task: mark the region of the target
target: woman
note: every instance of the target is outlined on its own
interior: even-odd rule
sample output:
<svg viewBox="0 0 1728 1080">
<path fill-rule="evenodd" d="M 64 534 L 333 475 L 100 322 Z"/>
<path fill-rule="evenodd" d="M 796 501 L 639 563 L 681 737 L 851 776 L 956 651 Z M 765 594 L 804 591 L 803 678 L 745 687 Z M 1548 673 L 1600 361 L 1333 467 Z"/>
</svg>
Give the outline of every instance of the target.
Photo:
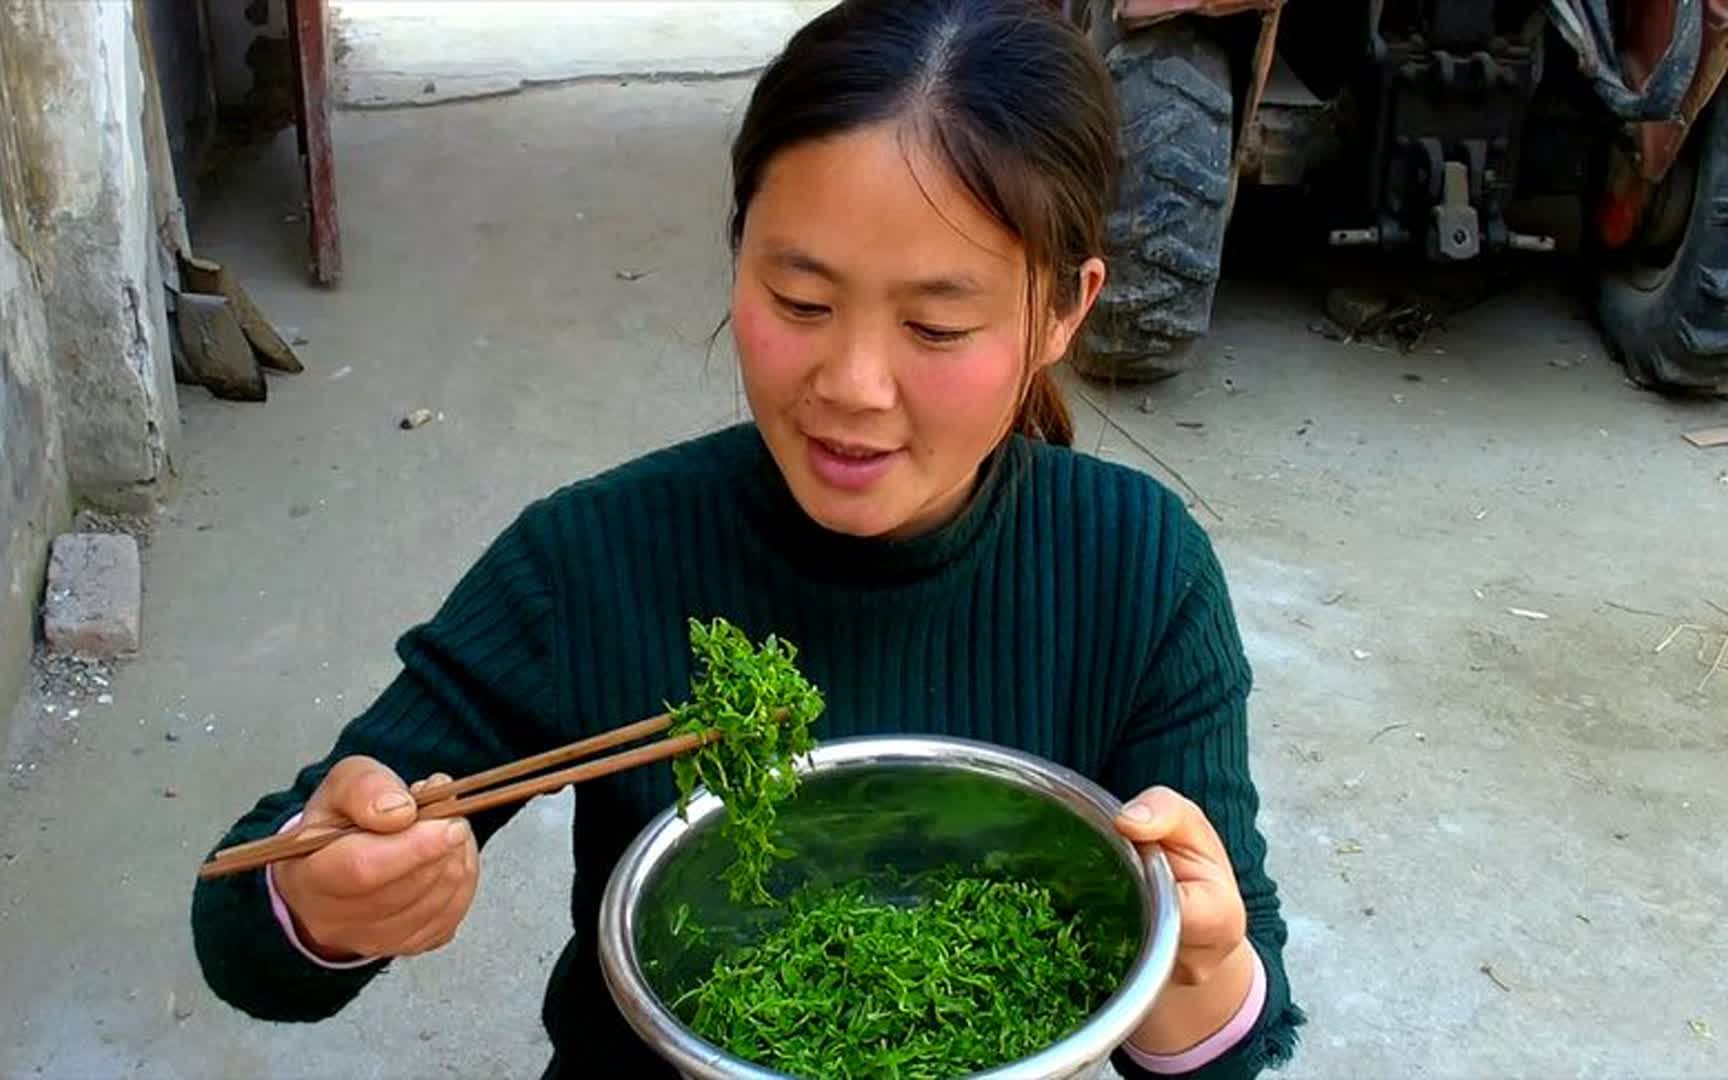
<svg viewBox="0 0 1728 1080">
<path fill-rule="evenodd" d="M 1283 926 L 1255 820 L 1258 802 L 1247 764 L 1245 704 L 1251 678 L 1212 547 L 1178 500 L 1146 476 L 1072 452 L 1070 420 L 1049 369 L 1067 354 L 1104 281 L 1103 228 L 1118 150 L 1109 78 L 1081 38 L 1032 0 L 848 0 L 802 30 L 759 82 L 733 149 L 735 282 L 730 318 L 754 422 L 669 449 L 559 491 L 529 507 L 465 577 L 434 619 L 402 638 L 403 673 L 288 790 L 265 797 L 222 841 L 238 844 L 290 826 L 355 821 L 369 831 L 267 872 L 198 885 L 192 913 L 198 954 L 209 983 L 222 998 L 261 1018 L 308 1021 L 335 1014 L 392 959 L 440 947 L 453 937 L 477 887 L 480 847 L 510 814 L 418 823 L 403 779 L 470 773 L 657 712 L 691 685 L 686 619 L 724 616 L 758 639 L 775 632 L 801 647 L 800 665 L 829 701 L 818 737 L 912 730 L 983 738 L 1046 756 L 1096 779 L 1129 802 L 1117 827 L 1136 844 L 1163 844 L 1183 891 L 1182 939 L 1174 980 L 1116 1059 L 1124 1073 L 1248 1076 L 1289 1056 L 1299 1022 L 1282 969 Z M 614 1010 L 598 974 L 593 935 L 599 893 L 623 847 L 674 796 L 669 769 L 658 765 L 581 787 L 575 811 L 574 936 L 553 972 L 543 1014 L 556 1052 L 548 1075 L 664 1073 Z"/>
</svg>

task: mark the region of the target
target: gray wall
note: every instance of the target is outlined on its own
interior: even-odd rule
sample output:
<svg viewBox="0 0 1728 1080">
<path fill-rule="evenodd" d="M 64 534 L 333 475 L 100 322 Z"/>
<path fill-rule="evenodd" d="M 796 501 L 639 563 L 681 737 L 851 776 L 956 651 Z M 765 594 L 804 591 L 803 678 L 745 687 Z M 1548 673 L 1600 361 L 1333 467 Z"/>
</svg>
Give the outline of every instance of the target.
<svg viewBox="0 0 1728 1080">
<path fill-rule="evenodd" d="M 160 251 L 145 144 L 149 118 L 132 0 L 5 0 L 0 9 L 0 223 L 0 490 L 0 722 L 10 711 L 30 650 L 47 543 L 65 524 L 72 502 L 125 511 L 148 510 L 170 493 L 179 432 Z"/>
<path fill-rule="evenodd" d="M 9 708 L 26 670 L 33 640 L 34 614 L 49 542 L 68 517 L 68 485 L 52 382 L 51 359 L 41 285 L 34 262 L 35 236 L 26 213 L 16 111 L 7 90 L 15 78 L 24 77 L 17 67 L 22 54 L 13 23 L 0 18 L 0 747 L 4 747 Z"/>
</svg>

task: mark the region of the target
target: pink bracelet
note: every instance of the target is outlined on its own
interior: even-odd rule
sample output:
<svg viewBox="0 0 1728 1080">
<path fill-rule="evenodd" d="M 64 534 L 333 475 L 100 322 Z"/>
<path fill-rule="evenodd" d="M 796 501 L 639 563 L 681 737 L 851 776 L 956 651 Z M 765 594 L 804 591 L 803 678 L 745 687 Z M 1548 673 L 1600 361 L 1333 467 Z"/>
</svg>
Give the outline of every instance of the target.
<svg viewBox="0 0 1728 1080">
<path fill-rule="evenodd" d="M 371 964 L 373 959 L 363 958 L 352 961 L 334 962 L 323 959 L 306 947 L 295 930 L 292 917 L 275 884 L 273 866 L 267 865 L 265 869 L 265 880 L 273 914 L 289 942 L 301 955 L 322 968 L 334 970 L 348 970 Z M 299 823 L 303 815 L 297 812 L 278 830 L 278 834 L 292 831 Z"/>
<path fill-rule="evenodd" d="M 1173 1075 L 1193 1071 L 1217 1059 L 1240 1042 L 1258 1021 L 1264 1007 L 1267 990 L 1266 973 L 1258 951 L 1250 946 L 1253 960 L 1254 972 L 1249 992 L 1234 1016 L 1218 1031 L 1187 1050 L 1174 1054 L 1152 1054 L 1125 1042 L 1123 1048 L 1128 1057 L 1143 1069 L 1156 1074 Z"/>
</svg>

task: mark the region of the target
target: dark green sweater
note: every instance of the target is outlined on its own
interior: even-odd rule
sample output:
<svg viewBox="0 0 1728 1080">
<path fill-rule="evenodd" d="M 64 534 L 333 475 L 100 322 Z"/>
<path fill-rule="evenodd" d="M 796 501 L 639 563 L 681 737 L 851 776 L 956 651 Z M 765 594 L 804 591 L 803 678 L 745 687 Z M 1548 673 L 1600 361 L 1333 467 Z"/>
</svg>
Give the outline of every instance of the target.
<svg viewBox="0 0 1728 1080">
<path fill-rule="evenodd" d="M 1014 437 L 990 459 L 967 512 L 937 533 L 906 542 L 866 541 L 825 532 L 800 511 L 753 426 L 743 425 L 648 456 L 533 503 L 487 551 L 433 618 L 401 639 L 402 674 L 340 736 L 328 758 L 303 770 L 290 789 L 267 796 L 221 840 L 222 847 L 272 833 L 298 810 L 334 760 L 370 754 L 411 780 L 436 772 L 465 775 L 655 713 L 688 695 L 692 672 L 686 620 L 725 616 L 756 639 L 775 632 L 800 648 L 800 666 L 828 698 L 818 738 L 885 732 L 939 733 L 985 739 L 1045 756 L 1096 779 L 1121 798 L 1164 783 L 1199 802 L 1228 846 L 1269 983 L 1266 1007 L 1252 1035 L 1199 1075 L 1244 1078 L 1289 1056 L 1300 1021 L 1281 963 L 1286 934 L 1255 820 L 1258 804 L 1248 765 L 1245 705 L 1251 680 L 1222 575 L 1207 538 L 1177 499 L 1145 474 Z M 551 978 L 543 1013 L 563 1075 L 660 1075 L 616 1012 L 599 976 L 593 938 L 598 900 L 614 861 L 641 827 L 675 797 L 669 768 L 661 764 L 582 786 L 575 801 L 573 935 Z M 191 910 L 197 954 L 213 992 L 250 1015 L 277 1021 L 315 1021 L 336 1013 L 388 965 L 337 971 L 316 967 L 293 949 L 272 917 L 261 872 L 197 885 Z M 509 818 L 501 810 L 474 820 L 481 844 Z"/>
</svg>

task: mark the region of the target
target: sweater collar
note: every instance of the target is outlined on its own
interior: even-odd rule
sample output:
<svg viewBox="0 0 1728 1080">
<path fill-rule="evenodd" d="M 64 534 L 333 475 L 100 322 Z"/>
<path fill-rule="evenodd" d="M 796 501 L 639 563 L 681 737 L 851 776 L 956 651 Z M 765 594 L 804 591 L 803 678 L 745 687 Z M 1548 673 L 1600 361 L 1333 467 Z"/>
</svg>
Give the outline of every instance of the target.
<svg viewBox="0 0 1728 1080">
<path fill-rule="evenodd" d="M 744 424 L 749 432 L 738 432 L 744 447 L 741 500 L 753 531 L 804 574 L 830 582 L 862 584 L 894 584 L 922 579 L 965 557 L 1000 522 L 1010 504 L 1029 453 L 1021 436 L 1011 435 L 983 461 L 974 491 L 958 517 L 932 532 L 904 540 L 864 538 L 833 532 L 809 518 L 797 501 L 755 424 Z"/>
</svg>

